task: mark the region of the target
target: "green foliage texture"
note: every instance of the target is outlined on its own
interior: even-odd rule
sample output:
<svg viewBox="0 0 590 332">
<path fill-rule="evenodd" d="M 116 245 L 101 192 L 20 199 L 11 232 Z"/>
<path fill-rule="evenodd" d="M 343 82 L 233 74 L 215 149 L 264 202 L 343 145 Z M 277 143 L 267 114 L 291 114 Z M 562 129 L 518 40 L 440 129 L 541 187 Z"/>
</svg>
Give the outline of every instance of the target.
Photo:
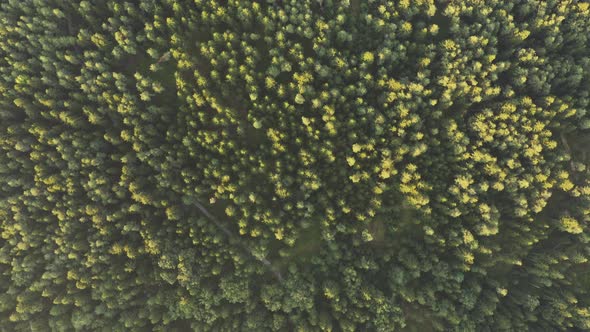
<svg viewBox="0 0 590 332">
<path fill-rule="evenodd" d="M 0 331 L 590 331 L 590 160 L 586 157 L 590 143 L 590 7 L 587 1 L 567 0 L 312 0 L 136 0 L 1 0 L 0 11 Z"/>
</svg>

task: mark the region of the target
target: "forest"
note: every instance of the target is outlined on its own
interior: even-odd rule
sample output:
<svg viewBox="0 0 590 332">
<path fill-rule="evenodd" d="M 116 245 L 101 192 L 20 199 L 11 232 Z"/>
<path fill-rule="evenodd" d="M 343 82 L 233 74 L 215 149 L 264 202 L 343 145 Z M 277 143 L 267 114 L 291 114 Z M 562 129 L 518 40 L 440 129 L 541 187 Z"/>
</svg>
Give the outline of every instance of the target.
<svg viewBox="0 0 590 332">
<path fill-rule="evenodd" d="M 590 2 L 575 0 L 0 0 L 0 332 L 40 331 L 267 331 L 400 332 L 590 331 Z"/>
</svg>

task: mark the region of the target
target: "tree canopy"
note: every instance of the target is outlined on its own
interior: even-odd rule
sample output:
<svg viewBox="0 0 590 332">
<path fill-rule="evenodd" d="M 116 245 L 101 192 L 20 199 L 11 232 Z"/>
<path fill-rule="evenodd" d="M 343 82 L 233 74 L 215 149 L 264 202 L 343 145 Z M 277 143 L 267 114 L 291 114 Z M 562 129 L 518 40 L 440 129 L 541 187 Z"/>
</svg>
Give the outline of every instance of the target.
<svg viewBox="0 0 590 332">
<path fill-rule="evenodd" d="M 140 1 L 0 0 L 0 331 L 586 331 L 590 329 L 590 158 L 590 3 L 579 0 L 399 0 L 257 0 L 146 0 Z"/>
</svg>

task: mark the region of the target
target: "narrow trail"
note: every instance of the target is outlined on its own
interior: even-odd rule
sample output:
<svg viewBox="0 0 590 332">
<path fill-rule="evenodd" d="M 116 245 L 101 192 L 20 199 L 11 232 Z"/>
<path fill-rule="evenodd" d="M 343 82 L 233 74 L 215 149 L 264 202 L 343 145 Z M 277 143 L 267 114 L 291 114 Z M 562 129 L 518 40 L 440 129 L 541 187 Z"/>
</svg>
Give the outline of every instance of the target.
<svg viewBox="0 0 590 332">
<path fill-rule="evenodd" d="M 260 257 L 254 254 L 252 250 L 246 245 L 237 237 L 202 205 L 199 201 L 195 201 L 194 205 L 195 204 L 199 210 L 233 241 L 234 241 L 251 256 L 266 266 L 275 276 L 279 282 L 283 282 L 283 278 L 278 268 L 275 267 L 268 259 L 264 257 Z"/>
</svg>

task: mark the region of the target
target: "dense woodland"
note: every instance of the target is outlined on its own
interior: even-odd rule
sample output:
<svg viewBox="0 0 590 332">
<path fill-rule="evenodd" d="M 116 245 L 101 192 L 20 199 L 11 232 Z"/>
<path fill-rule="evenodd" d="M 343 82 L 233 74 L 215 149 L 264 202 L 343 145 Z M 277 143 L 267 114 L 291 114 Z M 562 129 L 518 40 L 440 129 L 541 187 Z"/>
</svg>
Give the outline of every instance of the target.
<svg viewBox="0 0 590 332">
<path fill-rule="evenodd" d="M 587 1 L 525 0 L 341 0 L 145 0 L 141 1 L 1 0 L 0 11 L 0 331 L 590 331 L 590 130 L 590 5 Z"/>
</svg>

